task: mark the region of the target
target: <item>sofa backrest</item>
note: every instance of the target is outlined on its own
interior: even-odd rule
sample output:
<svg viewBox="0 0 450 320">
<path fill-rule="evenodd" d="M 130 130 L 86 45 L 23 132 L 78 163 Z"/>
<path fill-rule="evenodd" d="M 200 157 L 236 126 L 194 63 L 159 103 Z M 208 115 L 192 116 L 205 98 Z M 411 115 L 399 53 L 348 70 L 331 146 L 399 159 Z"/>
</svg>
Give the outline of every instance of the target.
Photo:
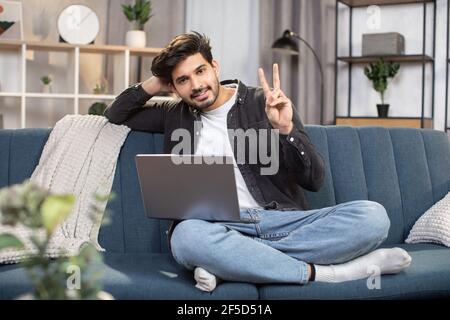
<svg viewBox="0 0 450 320">
<path fill-rule="evenodd" d="M 444 132 L 424 129 L 401 128 L 324 126 L 306 125 L 306 131 L 326 162 L 326 179 L 319 192 L 305 192 L 311 209 L 329 206 L 348 201 L 363 199 L 376 201 L 385 206 L 391 220 L 391 227 L 387 243 L 391 244 L 403 242 L 417 218 L 450 190 L 450 147 L 448 137 Z M 145 218 L 134 158 L 137 153 L 162 153 L 163 135 L 132 131 L 123 145 L 116 168 L 112 191 L 116 194 L 116 198 L 108 203 L 107 208 L 111 222 L 100 229 L 100 244 L 110 252 L 167 252 L 166 231 L 168 227 L 168 221 Z M 22 129 L 20 130 L 0 130 L 0 188 L 20 182 L 30 177 L 39 160 L 40 156 L 51 129 Z"/>
<path fill-rule="evenodd" d="M 408 235 L 415 221 L 431 206 L 446 195 L 450 189 L 450 147 L 447 135 L 443 132 L 435 130 L 406 128 L 360 127 L 330 126 L 307 126 L 306 129 L 312 141 L 327 162 L 326 181 L 318 193 L 307 192 L 307 197 L 312 209 L 333 205 L 344 202 L 361 199 L 379 202 L 386 208 L 391 221 L 391 226 L 386 244 L 402 243 Z"/>
<path fill-rule="evenodd" d="M 153 134 L 135 131 L 131 131 L 128 136 L 122 148 L 117 165 L 112 190 L 116 195 L 116 199 L 109 202 L 107 208 L 111 218 L 111 223 L 101 227 L 99 238 L 100 244 L 107 250 L 118 252 L 168 252 L 168 246 L 166 233 L 170 221 L 146 218 L 135 163 L 135 155 L 141 153 L 149 154 L 158 153 L 162 153 L 163 147 L 163 134 Z"/>
</svg>

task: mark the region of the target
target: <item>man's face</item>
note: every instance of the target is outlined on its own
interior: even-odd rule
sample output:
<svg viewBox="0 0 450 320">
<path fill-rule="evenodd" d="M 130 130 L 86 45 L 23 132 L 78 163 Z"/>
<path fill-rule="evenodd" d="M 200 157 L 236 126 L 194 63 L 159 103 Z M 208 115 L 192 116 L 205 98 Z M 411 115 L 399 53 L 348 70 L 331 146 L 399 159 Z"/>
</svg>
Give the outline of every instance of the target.
<svg viewBox="0 0 450 320">
<path fill-rule="evenodd" d="M 172 73 L 172 78 L 173 82 L 172 89 L 182 100 L 190 105 L 199 109 L 205 109 L 211 106 L 216 100 L 219 94 L 219 88 L 220 84 L 218 79 L 219 71 L 218 63 L 214 60 L 213 60 L 211 65 L 199 52 L 190 56 L 178 64 L 174 69 Z"/>
</svg>

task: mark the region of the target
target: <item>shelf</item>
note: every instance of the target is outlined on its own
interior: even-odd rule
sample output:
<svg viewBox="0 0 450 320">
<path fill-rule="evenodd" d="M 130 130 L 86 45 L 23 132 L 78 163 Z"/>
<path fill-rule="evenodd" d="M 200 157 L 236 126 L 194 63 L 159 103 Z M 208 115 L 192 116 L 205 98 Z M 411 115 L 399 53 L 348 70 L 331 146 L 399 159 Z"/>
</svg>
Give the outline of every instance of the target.
<svg viewBox="0 0 450 320">
<path fill-rule="evenodd" d="M 80 50 L 80 53 L 114 54 L 123 53 L 128 50 L 131 55 L 150 56 L 156 55 L 163 49 L 159 48 L 132 48 L 124 46 L 112 45 L 76 45 L 64 43 L 45 43 L 33 41 L 4 40 L 3 40 L 0 40 L 0 48 L 11 50 L 19 50 L 25 43 L 27 50 L 44 51 L 67 52 L 73 51 L 77 46 Z"/>
<path fill-rule="evenodd" d="M 389 5 L 410 4 L 416 4 L 434 2 L 434 0 L 340 0 L 338 1 L 350 7 L 363 7 L 373 5 Z"/>
<path fill-rule="evenodd" d="M 433 128 L 434 110 L 435 72 L 436 30 L 436 0 L 336 0 L 336 4 L 335 17 L 336 21 L 335 36 L 336 41 L 335 70 L 335 86 L 334 109 L 335 123 L 339 124 L 360 126 L 367 125 L 384 126 L 426 128 Z M 416 101 L 421 104 L 421 113 L 420 117 L 398 118 L 391 117 L 387 118 L 369 117 L 352 117 L 352 78 L 353 74 L 352 69 L 353 64 L 358 64 L 362 65 L 376 62 L 381 59 L 388 62 L 420 64 L 422 71 L 421 99 L 419 101 L 419 90 L 415 90 L 418 92 Z M 413 51 L 418 54 L 404 54 L 393 55 L 383 54 L 368 56 L 355 56 L 352 50 L 354 47 L 353 24 L 354 20 L 353 15 L 358 15 L 363 14 L 362 10 L 353 11 L 352 8 L 359 7 L 367 7 L 372 5 L 385 6 L 397 5 L 400 7 L 397 13 L 400 17 L 404 14 L 401 11 L 407 12 L 414 4 L 417 9 L 423 7 L 422 13 L 422 18 L 415 23 L 422 23 L 422 38 L 419 33 L 416 38 L 422 40 L 422 48 Z M 342 69 L 343 72 L 348 71 L 348 75 L 345 81 L 348 85 L 347 90 L 347 107 L 345 112 L 348 116 L 338 115 L 338 110 L 344 110 L 341 106 L 338 98 L 339 88 L 339 74 Z M 349 24 L 348 35 L 343 38 L 348 44 L 348 56 L 343 55 L 339 57 L 337 54 L 342 47 L 339 40 L 340 36 L 339 23 L 340 15 L 345 13 L 344 18 Z M 431 65 L 432 73 L 431 84 L 431 101 L 430 106 L 431 112 L 426 112 L 425 97 L 426 73 Z M 427 50 L 427 23 L 430 17 L 428 9 L 430 4 L 432 8 L 432 15 L 433 31 L 432 50 Z M 339 3 L 347 6 L 344 13 L 340 10 Z M 430 118 L 426 118 L 424 114 L 430 114 Z M 364 112 L 357 112 L 363 114 L 367 112 L 367 106 Z M 364 20 L 358 20 L 360 25 Z M 348 65 L 339 64 L 339 62 L 343 62 Z M 358 100 L 362 98 L 361 96 L 356 96 Z M 406 5 L 401 8 L 400 5 Z"/>
<path fill-rule="evenodd" d="M 420 128 L 422 127 L 421 118 L 419 117 L 390 117 L 386 118 L 372 117 L 336 117 L 336 125 L 359 126 L 372 126 L 395 127 L 403 127 Z M 423 118 L 423 128 L 428 128 L 433 129 L 433 118 Z"/>
<path fill-rule="evenodd" d="M 375 62 L 382 57 L 385 61 L 395 62 L 416 63 L 420 63 L 424 62 L 428 63 L 433 62 L 433 58 L 427 55 L 384 55 L 382 56 L 369 56 L 347 57 L 340 57 L 336 58 L 340 61 L 345 62 L 352 64 L 363 64 L 368 63 Z"/>
<path fill-rule="evenodd" d="M 46 93 L 25 93 L 24 96 L 28 98 L 47 98 L 72 99 L 76 97 L 80 99 L 95 100 L 113 100 L 119 95 L 108 95 L 86 94 L 80 94 L 76 96 L 75 94 L 68 94 Z M 18 98 L 22 97 L 22 93 L 6 92 L 0 92 L 0 97 L 18 97 Z M 166 96 L 153 96 L 150 101 L 169 101 L 174 99 Z"/>
<path fill-rule="evenodd" d="M 134 48 L 130 49 L 130 55 L 141 56 L 153 56 L 159 54 L 162 50 L 162 48 Z"/>
<path fill-rule="evenodd" d="M 22 96 L 21 93 L 5 92 L 0 92 L 0 97 L 20 97 Z"/>
<path fill-rule="evenodd" d="M 20 99 L 20 128 L 27 128 L 27 110 L 33 108 L 33 103 L 29 105 L 28 100 L 37 99 L 53 99 L 64 102 L 64 106 L 70 106 L 73 114 L 80 114 L 80 106 L 84 107 L 92 101 L 103 101 L 106 103 L 113 101 L 120 93 L 121 89 L 126 90 L 130 85 L 130 74 L 131 58 L 136 56 L 141 57 L 154 57 L 162 51 L 162 48 L 135 48 L 117 45 L 75 45 L 67 43 L 11 40 L 0 40 L 0 52 L 5 52 L 9 55 L 12 51 L 17 57 L 21 66 L 21 83 L 5 92 L 0 92 L 0 97 L 12 97 Z M 27 66 L 27 59 L 29 51 L 34 52 L 61 52 L 69 55 L 69 60 L 74 66 L 68 75 L 67 79 L 73 78 L 73 88 L 64 88 L 65 93 L 46 93 L 40 92 L 40 87 L 27 88 L 27 76 L 29 72 Z M 114 60 L 113 73 L 123 73 L 123 81 L 120 81 L 120 76 L 117 77 L 121 83 L 115 83 L 113 90 L 119 92 L 116 94 L 94 94 L 90 93 L 80 94 L 80 61 L 83 54 L 114 55 Z M 165 101 L 168 97 L 155 97 L 154 101 Z M 48 100 L 43 100 L 44 105 Z M 26 90 L 32 90 L 36 92 L 30 92 Z M 37 102 L 42 103 L 42 101 L 32 101 Z"/>
<path fill-rule="evenodd" d="M 75 98 L 75 95 L 73 94 L 66 94 L 48 93 L 27 93 L 26 92 L 25 97 L 32 98 L 51 98 L 68 99 Z"/>
<path fill-rule="evenodd" d="M 21 49 L 21 44 L 16 41 L 10 41 L 0 40 L 0 45 L 2 50 L 6 50 L 17 51 Z"/>
<path fill-rule="evenodd" d="M 412 120 L 410 119 L 418 120 L 416 119 L 420 120 L 422 118 L 420 117 L 398 117 L 390 116 L 387 118 L 381 118 L 377 116 L 357 116 L 343 117 L 339 116 L 336 118 L 345 119 L 379 119 L 383 120 L 388 119 L 394 119 L 399 120 L 397 119 L 407 120 Z M 431 118 L 423 118 L 426 119 L 431 120 Z"/>
</svg>

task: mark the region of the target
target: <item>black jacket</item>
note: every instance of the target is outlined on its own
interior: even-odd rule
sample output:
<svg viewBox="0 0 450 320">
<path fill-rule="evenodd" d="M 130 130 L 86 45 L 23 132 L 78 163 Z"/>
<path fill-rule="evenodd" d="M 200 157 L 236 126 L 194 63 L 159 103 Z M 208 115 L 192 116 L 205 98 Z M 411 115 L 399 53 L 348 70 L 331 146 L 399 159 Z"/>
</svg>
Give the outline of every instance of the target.
<svg viewBox="0 0 450 320">
<path fill-rule="evenodd" d="M 280 156 L 278 173 L 271 175 L 261 175 L 259 169 L 270 166 L 257 163 L 238 163 L 239 168 L 250 192 L 258 204 L 266 209 L 285 210 L 308 210 L 308 205 L 302 189 L 313 191 L 318 191 L 324 182 L 324 162 L 305 132 L 303 125 L 298 115 L 294 112 L 294 128 L 290 135 L 279 135 L 279 152 Z M 104 114 L 113 124 L 125 124 L 133 130 L 158 133 L 164 133 L 164 153 L 173 153 L 172 148 L 180 142 L 171 140 L 172 133 L 175 129 L 182 128 L 187 129 L 192 137 L 190 153 L 194 154 L 194 139 L 198 137 L 194 129 L 194 121 L 201 121 L 200 111 L 181 101 L 167 101 L 160 103 L 155 103 L 145 106 L 146 102 L 151 98 L 143 89 L 139 83 L 125 90 L 109 105 Z M 221 82 L 222 85 L 233 83 L 238 83 L 238 90 L 236 102 L 229 111 L 227 121 L 228 129 L 271 129 L 272 127 L 265 112 L 265 98 L 262 88 L 248 87 L 241 82 L 235 80 Z M 246 160 L 250 159 L 249 148 L 246 148 Z"/>
</svg>

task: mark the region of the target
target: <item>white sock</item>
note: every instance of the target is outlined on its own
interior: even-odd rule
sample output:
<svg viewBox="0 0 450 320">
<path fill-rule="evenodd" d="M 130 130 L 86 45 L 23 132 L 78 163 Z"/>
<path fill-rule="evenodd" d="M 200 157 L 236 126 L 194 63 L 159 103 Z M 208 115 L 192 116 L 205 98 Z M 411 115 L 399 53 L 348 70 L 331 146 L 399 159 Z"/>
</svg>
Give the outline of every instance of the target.
<svg viewBox="0 0 450 320">
<path fill-rule="evenodd" d="M 214 275 L 210 273 L 204 269 L 200 267 L 196 267 L 194 271 L 194 277 L 197 283 L 195 287 L 203 291 L 210 292 L 214 290 L 217 285 L 219 281 L 219 279 Z"/>
<path fill-rule="evenodd" d="M 412 260 L 412 259 L 406 251 L 400 248 L 393 248 L 389 249 L 379 249 L 350 261 L 342 264 L 325 266 L 321 265 L 315 265 L 316 272 L 315 281 L 324 282 L 332 282 L 334 283 L 361 279 L 369 277 L 374 271 L 374 267 L 378 267 L 380 271 L 380 274 L 394 274 L 400 272 L 409 266 Z"/>
</svg>

